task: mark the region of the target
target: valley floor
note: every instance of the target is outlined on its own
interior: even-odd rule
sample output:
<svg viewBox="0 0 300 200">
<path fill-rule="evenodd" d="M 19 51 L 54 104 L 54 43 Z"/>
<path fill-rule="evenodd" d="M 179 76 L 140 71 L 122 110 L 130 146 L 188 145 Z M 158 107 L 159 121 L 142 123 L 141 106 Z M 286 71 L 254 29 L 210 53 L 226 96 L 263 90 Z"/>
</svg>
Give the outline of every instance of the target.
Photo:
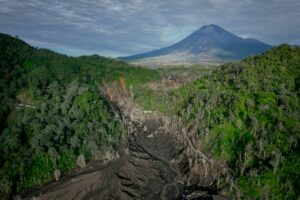
<svg viewBox="0 0 300 200">
<path fill-rule="evenodd" d="M 205 177 L 197 177 L 195 174 L 191 175 L 188 157 L 186 156 L 185 151 L 186 147 L 181 143 L 171 134 L 166 131 L 166 127 L 162 119 L 154 115 L 142 114 L 143 121 L 138 120 L 134 121 L 127 119 L 127 128 L 129 132 L 129 136 L 128 140 L 119 145 L 115 158 L 106 163 L 100 162 L 93 162 L 84 169 L 67 176 L 56 182 L 53 182 L 33 191 L 24 192 L 21 196 L 25 199 L 31 199 L 34 197 L 38 199 L 137 199 L 213 199 L 226 199 L 217 188 L 213 177 L 209 176 Z M 194 176 L 194 180 L 188 180 L 190 176 Z"/>
</svg>

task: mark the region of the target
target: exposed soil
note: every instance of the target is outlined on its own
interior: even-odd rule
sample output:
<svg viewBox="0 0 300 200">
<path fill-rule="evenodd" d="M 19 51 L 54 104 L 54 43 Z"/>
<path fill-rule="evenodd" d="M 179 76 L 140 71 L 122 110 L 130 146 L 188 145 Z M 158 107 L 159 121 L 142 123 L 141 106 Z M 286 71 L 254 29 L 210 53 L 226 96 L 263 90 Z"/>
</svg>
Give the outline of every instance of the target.
<svg viewBox="0 0 300 200">
<path fill-rule="evenodd" d="M 183 156 L 184 147 L 175 141 L 171 135 L 165 133 L 161 120 L 149 119 L 141 124 L 134 124 L 133 133 L 126 142 L 120 145 L 118 151 L 118 156 L 114 159 L 107 163 L 94 162 L 85 169 L 77 173 L 68 176 L 56 182 L 51 183 L 33 192 L 23 194 L 25 199 L 45 199 L 49 200 L 60 199 L 124 199 L 147 199 L 152 200 L 165 199 L 169 200 L 174 199 L 226 199 L 219 195 L 214 183 L 204 186 L 196 184 L 187 183 L 186 178 L 190 172 L 187 157 Z"/>
<path fill-rule="evenodd" d="M 226 199 L 217 188 L 217 178 L 219 173 L 219 169 L 207 164 L 208 163 L 204 158 L 200 163 L 199 158 L 196 154 L 190 153 L 192 145 L 190 140 L 186 141 L 186 134 L 182 134 L 180 130 L 174 131 L 168 124 L 170 122 L 158 113 L 150 111 L 145 111 L 128 98 L 120 95 L 121 93 L 108 88 L 106 93 L 110 100 L 115 100 L 117 106 L 120 110 L 118 113 L 122 116 L 124 124 L 128 133 L 128 139 L 119 146 L 115 157 L 108 162 L 93 161 L 85 168 L 64 176 L 58 181 L 50 183 L 39 188 L 23 192 L 20 196 L 24 199 L 33 199 L 50 200 L 59 199 L 63 200 L 80 199 L 97 199 L 101 200 L 112 199 L 118 200 L 137 199 L 157 200 L 160 199 L 170 200 L 177 199 Z"/>
</svg>

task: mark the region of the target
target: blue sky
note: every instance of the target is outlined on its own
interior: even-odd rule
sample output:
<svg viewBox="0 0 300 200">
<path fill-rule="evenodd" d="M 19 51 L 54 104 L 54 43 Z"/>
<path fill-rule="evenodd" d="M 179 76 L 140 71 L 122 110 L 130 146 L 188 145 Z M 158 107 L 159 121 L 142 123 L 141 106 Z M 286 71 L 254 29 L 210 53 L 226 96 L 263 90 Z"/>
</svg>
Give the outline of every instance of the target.
<svg viewBox="0 0 300 200">
<path fill-rule="evenodd" d="M 0 0 L 0 32 L 15 35 L 33 45 L 50 49 L 71 55 L 98 54 L 111 57 L 131 55 L 167 46 L 182 39 L 205 24 L 216 24 L 242 37 L 251 37 L 273 45 L 283 43 L 300 44 L 300 0 L 294 0 L 67 0 L 63 1 L 53 0 Z"/>
</svg>

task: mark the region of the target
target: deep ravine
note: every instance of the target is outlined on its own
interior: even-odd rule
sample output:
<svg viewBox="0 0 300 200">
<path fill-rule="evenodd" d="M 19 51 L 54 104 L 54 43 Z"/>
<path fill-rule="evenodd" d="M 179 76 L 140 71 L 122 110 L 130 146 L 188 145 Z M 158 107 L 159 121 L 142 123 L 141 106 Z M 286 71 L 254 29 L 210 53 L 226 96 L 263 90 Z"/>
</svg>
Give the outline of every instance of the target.
<svg viewBox="0 0 300 200">
<path fill-rule="evenodd" d="M 183 154 L 184 150 L 184 146 L 174 140 L 171 134 L 166 134 L 161 119 L 148 119 L 141 123 L 131 123 L 131 128 L 132 132 L 127 141 L 119 145 L 117 156 L 112 160 L 107 163 L 94 162 L 79 173 L 67 176 L 56 182 L 53 182 L 34 191 L 22 194 L 24 199 L 43 199 L 47 200 L 62 199 L 134 199 L 164 199 L 168 200 L 175 199 L 227 199 L 221 196 L 213 183 L 207 186 L 202 186 L 198 184 L 193 184 L 187 183 L 186 178 L 190 171 L 187 157 Z"/>
</svg>

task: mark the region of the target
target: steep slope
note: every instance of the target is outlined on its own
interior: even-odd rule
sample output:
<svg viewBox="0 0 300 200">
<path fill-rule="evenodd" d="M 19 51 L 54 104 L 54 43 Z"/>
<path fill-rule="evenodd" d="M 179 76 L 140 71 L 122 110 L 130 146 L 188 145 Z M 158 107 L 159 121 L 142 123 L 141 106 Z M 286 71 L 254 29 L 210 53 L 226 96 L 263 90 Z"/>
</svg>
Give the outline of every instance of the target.
<svg viewBox="0 0 300 200">
<path fill-rule="evenodd" d="M 159 60 L 159 57 L 169 57 L 172 61 L 172 56 L 180 55 L 184 57 L 181 61 L 200 62 L 205 61 L 205 57 L 209 57 L 212 60 L 239 60 L 247 56 L 251 55 L 255 55 L 263 52 L 271 48 L 271 46 L 254 39 L 244 39 L 237 36 L 231 33 L 216 25 L 208 25 L 202 27 L 198 30 L 189 36 L 175 44 L 164 48 L 141 54 L 139 54 L 127 57 L 121 57 L 120 59 L 127 61 L 135 61 L 152 58 Z"/>
<path fill-rule="evenodd" d="M 146 82 L 159 79 L 158 72 L 131 66 L 125 63 L 98 56 L 70 57 L 47 50 L 34 48 L 19 39 L 4 34 L 0 34 L 0 155 L 0 200 L 10 193 L 15 193 L 22 189 L 45 183 L 62 173 L 84 163 L 89 160 L 101 159 L 113 151 L 122 138 L 124 132 L 122 128 L 120 119 L 114 115 L 114 109 L 105 99 L 100 89 L 105 84 L 111 82 L 118 83 L 120 76 L 126 78 L 126 83 L 135 87 Z"/>
<path fill-rule="evenodd" d="M 159 100 L 153 99 L 154 95 L 148 97 L 151 104 L 158 109 L 173 114 L 181 118 L 190 133 L 194 133 L 201 150 L 210 157 L 222 162 L 231 168 L 235 179 L 234 183 L 242 192 L 242 199 L 298 199 L 300 194 L 300 187 L 299 183 L 300 175 L 300 68 L 300 48 L 286 45 L 281 45 L 261 55 L 247 58 L 241 62 L 222 65 L 216 69 L 210 74 L 166 95 L 158 94 Z"/>
</svg>

